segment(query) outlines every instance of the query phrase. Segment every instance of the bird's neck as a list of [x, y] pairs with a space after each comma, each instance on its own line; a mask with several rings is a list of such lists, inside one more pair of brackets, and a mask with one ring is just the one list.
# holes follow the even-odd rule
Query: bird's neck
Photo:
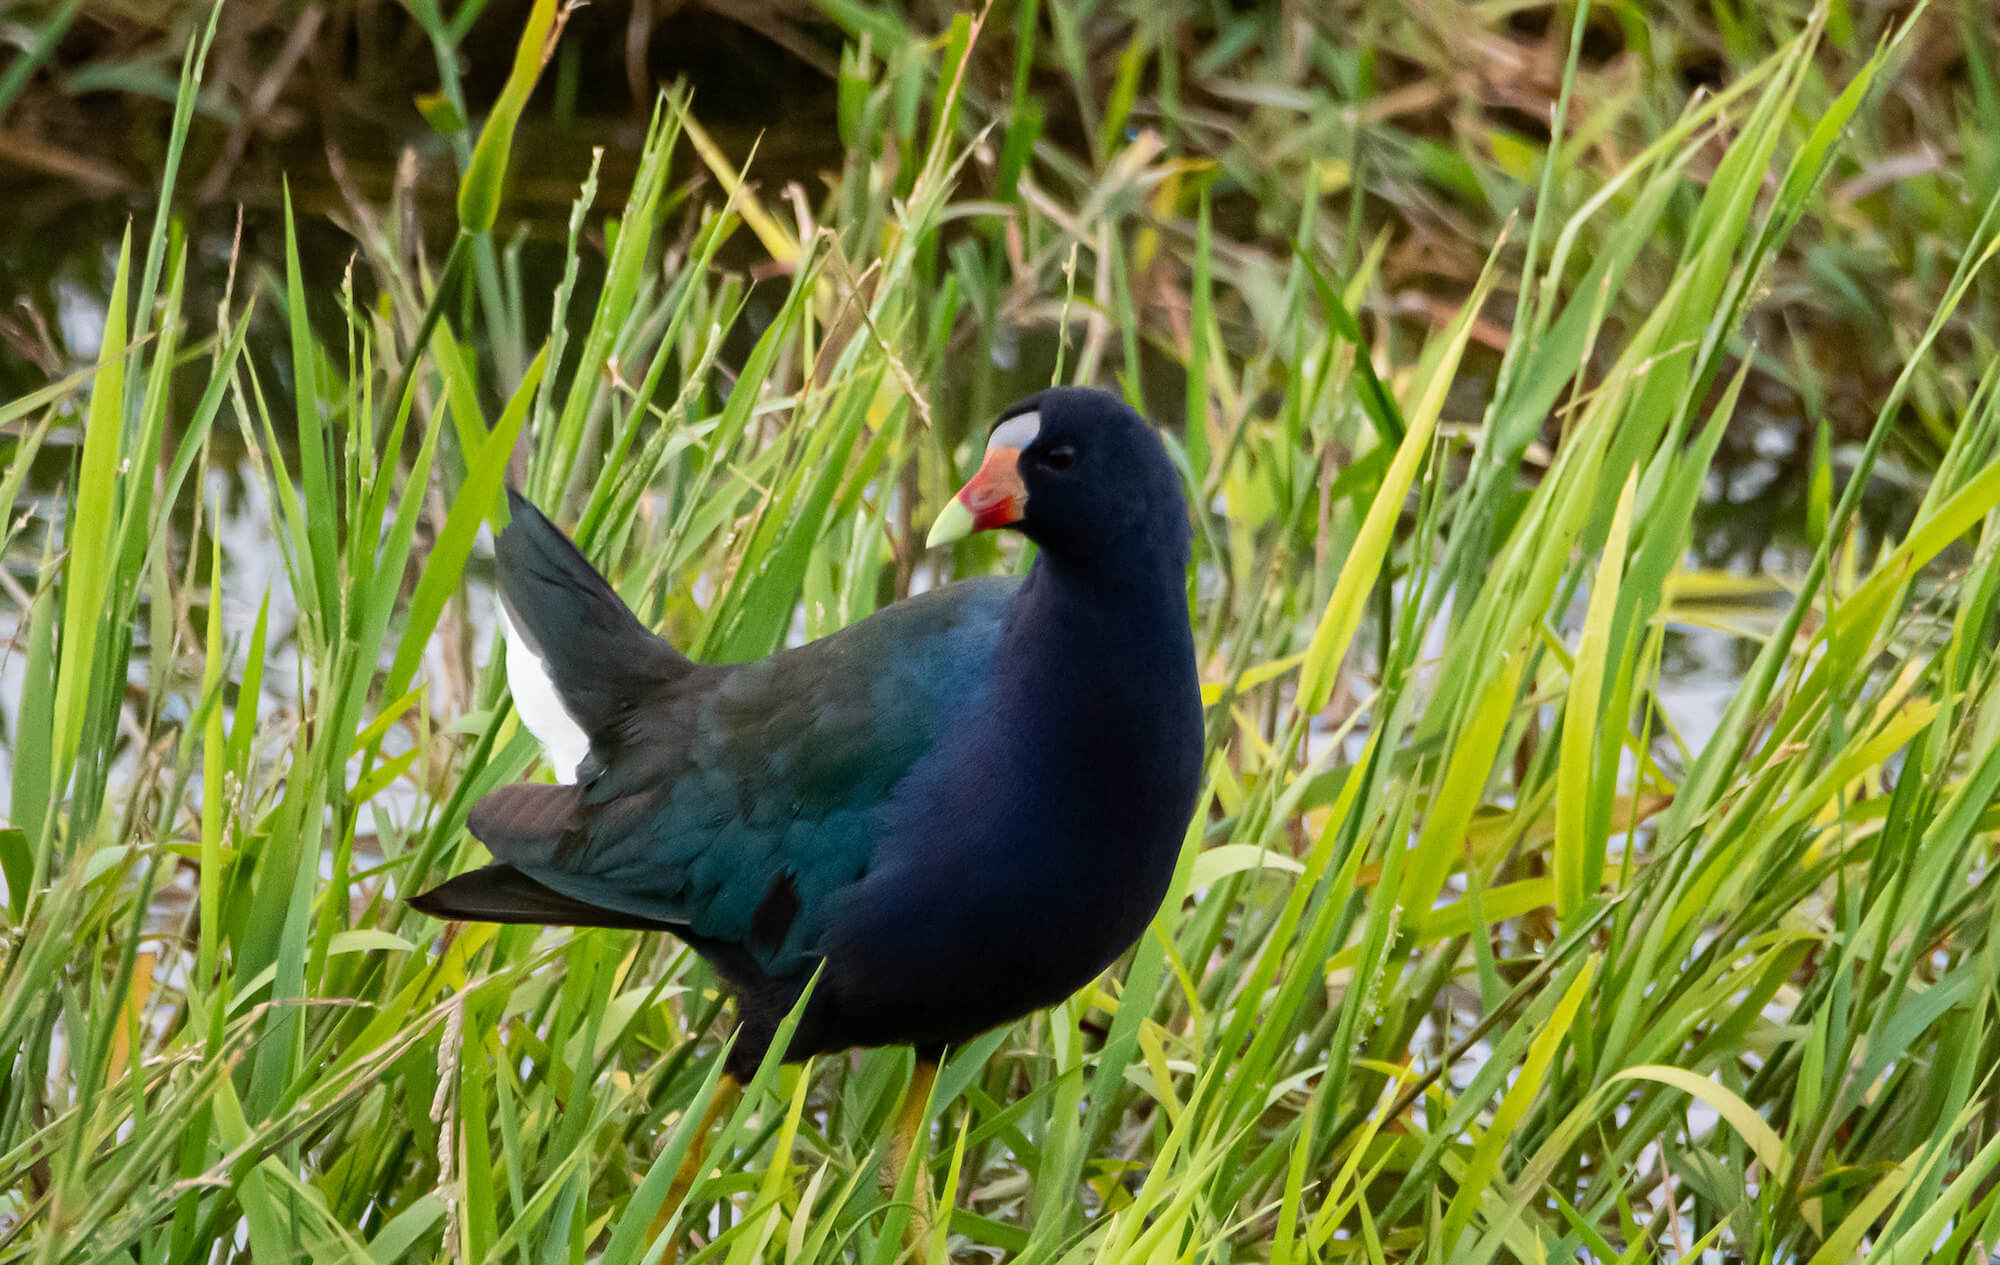
[[1168, 666], [1193, 665], [1193, 650], [1185, 585], [1185, 567], [1168, 558], [1152, 558], [1128, 567], [1101, 565], [1077, 566], [1045, 553], [1038, 556], [1022, 586], [1008, 633], [1009, 648], [1034, 655], [1045, 670], [1028, 674], [1042, 678], [1070, 663], [1092, 672], [1156, 679]]
[[1132, 797], [1158, 799], [1192, 776], [1185, 763], [1199, 760], [1201, 717], [1184, 573], [1170, 558], [1154, 560], [1150, 567], [1076, 571], [1043, 553], [1023, 583], [996, 664], [1001, 693], [993, 702], [1004, 732], [1037, 734], [1041, 740], [1015, 753], [1023, 775], [1043, 783], [1073, 784], [1129, 804]]
[[1189, 551], [1184, 547], [1148, 549], [1131, 558], [1116, 558], [1093, 552], [1073, 556], [1044, 549], [1037, 556], [1023, 584], [1022, 598], [1040, 617], [1070, 623], [1090, 616], [1109, 631], [1132, 627], [1135, 622], [1150, 628], [1170, 628], [1184, 633], [1188, 629], [1186, 585]]

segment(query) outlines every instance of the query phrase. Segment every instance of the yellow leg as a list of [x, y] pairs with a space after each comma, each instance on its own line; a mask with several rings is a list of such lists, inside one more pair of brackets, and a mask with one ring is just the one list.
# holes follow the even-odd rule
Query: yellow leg
[[938, 1063], [919, 1055], [896, 1123], [891, 1152], [892, 1181], [899, 1191], [914, 1158], [917, 1165], [913, 1190], [914, 1207], [906, 1232], [906, 1246], [915, 1250], [918, 1262], [925, 1260], [925, 1249], [936, 1217], [925, 1158], [927, 1146], [920, 1148], [920, 1141], [927, 1142], [927, 1135], [922, 1134], [926, 1108], [939, 1070]]
[[[652, 1236], [656, 1240], [665, 1230], [667, 1221], [685, 1201], [693, 1186], [706, 1170], [707, 1136], [717, 1120], [730, 1111], [741, 1092], [741, 1085], [731, 1076], [724, 1072], [714, 1095], [678, 1168], [668, 1193], [654, 1221]], [[679, 1243], [669, 1244], [661, 1260], [661, 1265], [676, 1265]]]

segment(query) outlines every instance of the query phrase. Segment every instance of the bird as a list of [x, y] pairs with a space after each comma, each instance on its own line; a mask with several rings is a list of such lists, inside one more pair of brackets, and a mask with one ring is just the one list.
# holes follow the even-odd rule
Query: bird
[[1002, 528], [1037, 546], [1025, 576], [966, 578], [899, 601], [830, 635], [749, 663], [696, 663], [644, 626], [572, 542], [516, 489], [495, 547], [509, 685], [520, 718], [542, 743], [559, 781], [501, 786], [474, 805], [466, 823], [495, 859], [408, 899], [417, 910], [441, 919], [666, 931], [710, 963], [736, 997], [738, 1031], [725, 1063], [727, 1085], [747, 1085], [794, 1005], [807, 999], [783, 1057], [792, 1061], [858, 1047], [913, 1046], [918, 1057], [890, 1151], [901, 1181], [944, 1049], [1061, 1001], [1093, 979], [1141, 936], [1163, 901], [1195, 807], [1203, 763], [1203, 714], [1187, 596], [1192, 533], [1183, 482], [1158, 432], [1117, 395], [1087, 387], [1051, 387], [1005, 410], [991, 429], [978, 470], [937, 516], [927, 547]]

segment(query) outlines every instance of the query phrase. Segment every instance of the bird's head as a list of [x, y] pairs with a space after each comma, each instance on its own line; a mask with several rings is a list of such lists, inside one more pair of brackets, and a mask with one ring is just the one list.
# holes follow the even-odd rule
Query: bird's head
[[1020, 532], [1054, 555], [1078, 558], [1116, 553], [1124, 541], [1155, 549], [1166, 543], [1185, 561], [1189, 530], [1182, 484], [1162, 442], [1149, 424], [1115, 395], [1091, 388], [1059, 387], [1043, 391], [1005, 410], [990, 434], [981, 467], [939, 515], [926, 543], [935, 547], [975, 532], [1004, 526]]

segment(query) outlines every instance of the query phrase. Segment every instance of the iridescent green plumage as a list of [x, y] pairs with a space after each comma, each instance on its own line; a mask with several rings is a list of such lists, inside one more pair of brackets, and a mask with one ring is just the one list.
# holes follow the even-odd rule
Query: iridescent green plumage
[[[592, 741], [578, 784], [510, 786], [480, 802], [468, 824], [500, 862], [572, 901], [750, 948], [764, 971], [786, 977], [809, 971], [834, 893], [868, 870], [881, 833], [876, 816], [914, 763], [936, 745], [951, 716], [978, 699], [1016, 580], [995, 578], [962, 583], [903, 602], [827, 637], [755, 663], [692, 665], [636, 623], [590, 607], [616, 599], [566, 540], [532, 505], [516, 497], [514, 519], [497, 544], [510, 615], [542, 645], [573, 636], [592, 640], [601, 660], [629, 665], [592, 713], [579, 717]], [[474, 873], [456, 881], [468, 888], [495, 879]], [[519, 912], [538, 921], [547, 910], [533, 906]]]

